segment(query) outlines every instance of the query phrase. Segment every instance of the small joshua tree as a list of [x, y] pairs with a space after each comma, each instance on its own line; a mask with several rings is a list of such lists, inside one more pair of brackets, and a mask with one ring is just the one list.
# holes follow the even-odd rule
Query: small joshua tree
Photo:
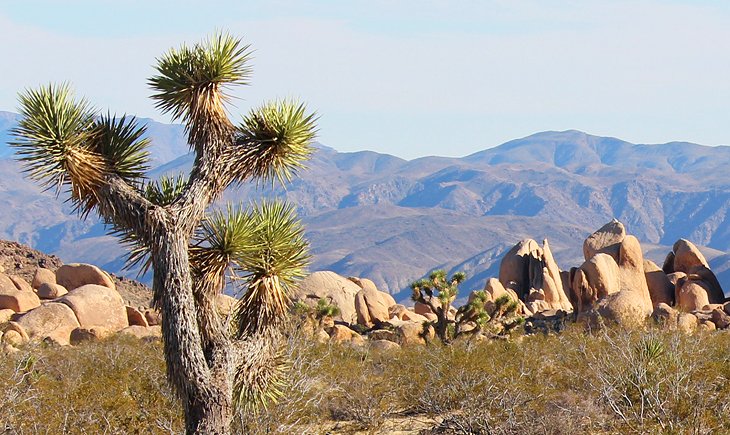
[[473, 292], [468, 303], [462, 306], [450, 315], [451, 307], [458, 294], [458, 285], [465, 280], [465, 274], [461, 272], [454, 273], [449, 280], [444, 270], [436, 270], [431, 273], [428, 279], [423, 279], [410, 284], [413, 291], [412, 300], [427, 305], [437, 317], [437, 321], [426, 323], [425, 327], [433, 326], [436, 334], [442, 342], [447, 344], [463, 334], [475, 334], [487, 329], [507, 332], [521, 323], [523, 319], [516, 314], [520, 305], [505, 294], [492, 302], [486, 291], [482, 290]]
[[312, 307], [305, 303], [300, 301], [295, 302], [292, 307], [293, 312], [301, 316], [301, 319], [308, 322], [313, 326], [317, 326], [322, 327], [327, 319], [331, 319], [341, 313], [339, 307], [325, 298], [320, 298], [315, 306]]
[[455, 321], [450, 314], [451, 307], [458, 294], [458, 285], [466, 279], [466, 275], [462, 272], [455, 273], [448, 279], [445, 270], [436, 270], [431, 273], [427, 279], [422, 279], [411, 284], [412, 293], [411, 297], [413, 301], [427, 305], [437, 317], [434, 326], [436, 334], [442, 342], [448, 343], [454, 338], [453, 334]]
[[[309, 258], [303, 230], [292, 208], [280, 202], [269, 202], [245, 209], [233, 207], [206, 215], [207, 208], [231, 184], [257, 180], [288, 180], [310, 154], [315, 131], [315, 118], [303, 105], [288, 101], [274, 101], [252, 111], [235, 126], [226, 114], [229, 87], [248, 84], [250, 48], [227, 34], [218, 34], [201, 43], [170, 50], [157, 60], [156, 73], [149, 81], [157, 108], [184, 123], [188, 142], [195, 156], [190, 176], [146, 182], [148, 154], [144, 127], [131, 117], [99, 114], [84, 100], [75, 99], [67, 85], [50, 85], [25, 91], [19, 96], [21, 117], [13, 143], [29, 177], [58, 193], [66, 188], [73, 204], [83, 217], [94, 211], [133, 247], [130, 260], [153, 268], [153, 303], [161, 310], [164, 348], [168, 378], [182, 402], [188, 434], [228, 434], [234, 406], [250, 407], [277, 398], [283, 364], [278, 331], [289, 306], [285, 291], [301, 276]], [[218, 315], [214, 300], [224, 287], [226, 270], [235, 269], [244, 293], [236, 308], [232, 326]]]

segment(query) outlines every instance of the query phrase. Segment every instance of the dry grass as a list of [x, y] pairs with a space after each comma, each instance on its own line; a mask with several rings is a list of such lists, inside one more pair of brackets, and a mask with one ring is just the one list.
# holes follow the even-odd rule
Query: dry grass
[[[719, 332], [689, 336], [667, 331], [606, 331], [589, 335], [573, 327], [558, 336], [533, 336], [512, 342], [462, 343], [449, 347], [409, 348], [390, 353], [378, 353], [342, 346], [314, 345], [295, 335], [290, 338], [289, 351], [292, 369], [284, 400], [256, 414], [238, 414], [234, 426], [235, 433], [388, 433], [396, 423], [421, 427], [418, 433], [469, 434], [675, 433], [711, 434], [730, 433], [730, 333]], [[159, 345], [132, 340], [114, 339], [103, 343], [66, 349], [38, 348], [21, 352], [1, 362], [0, 424], [17, 433], [54, 433], [65, 428], [74, 433], [175, 433], [182, 429], [181, 416], [164, 382], [163, 363]]]
[[62, 348], [42, 346], [25, 348], [16, 354], [6, 357], [0, 363], [0, 427], [12, 434], [59, 433], [120, 434], [151, 433], [180, 433], [183, 429], [181, 413], [165, 381], [164, 364], [161, 345], [128, 337], [117, 337], [112, 340], [70, 348]]

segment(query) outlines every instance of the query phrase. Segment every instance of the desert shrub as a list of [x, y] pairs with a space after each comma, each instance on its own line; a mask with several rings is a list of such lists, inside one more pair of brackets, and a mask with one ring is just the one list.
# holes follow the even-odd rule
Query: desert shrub
[[[609, 329], [589, 334], [574, 324], [560, 334], [541, 334], [509, 340], [458, 341], [450, 345], [413, 346], [393, 352], [374, 352], [364, 348], [316, 343], [293, 325], [287, 336], [288, 380], [280, 400], [257, 412], [239, 412], [234, 420], [234, 433], [252, 434], [389, 433], [395, 420], [404, 428], [425, 427], [421, 433], [452, 434], [694, 433], [699, 434], [730, 433], [730, 334], [723, 332], [691, 335], [650, 329], [641, 331]], [[58, 433], [69, 427], [75, 433], [179, 433], [183, 420], [164, 381], [164, 363], [160, 344], [122, 338], [71, 348], [34, 347], [25, 349], [0, 363], [0, 423], [15, 433]]]
[[0, 423], [9, 433], [154, 433], [180, 433], [183, 428], [182, 416], [165, 380], [163, 355], [160, 343], [143, 342], [135, 338], [119, 336], [99, 343], [92, 343], [72, 348], [64, 348], [43, 346], [26, 347], [19, 352], [4, 358], [0, 366]]

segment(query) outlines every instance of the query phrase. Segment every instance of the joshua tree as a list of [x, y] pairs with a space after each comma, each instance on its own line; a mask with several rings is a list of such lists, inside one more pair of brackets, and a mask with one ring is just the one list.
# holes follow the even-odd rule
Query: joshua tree
[[292, 311], [300, 316], [301, 319], [307, 322], [312, 326], [316, 326], [323, 327], [329, 319], [330, 321], [341, 312], [338, 306], [326, 298], [320, 298], [315, 306], [311, 306], [306, 303], [299, 301], [295, 302], [292, 306]]
[[[437, 317], [436, 321], [424, 326], [434, 326], [436, 334], [442, 342], [448, 344], [462, 334], [473, 334], [482, 331], [485, 327], [499, 323], [503, 331], [507, 331], [520, 323], [521, 319], [513, 319], [514, 315], [519, 307], [517, 302], [511, 300], [509, 296], [503, 295], [492, 302], [486, 291], [474, 291], [468, 303], [462, 306], [450, 314], [451, 307], [458, 294], [458, 285], [466, 279], [464, 272], [455, 272], [449, 280], [444, 270], [436, 270], [431, 273], [428, 279], [423, 279], [410, 284], [413, 291], [412, 300], [427, 305]], [[466, 324], [470, 324], [470, 328], [465, 328]]]
[[454, 321], [450, 312], [451, 307], [458, 294], [458, 285], [466, 279], [466, 275], [462, 272], [454, 273], [450, 279], [447, 279], [447, 273], [443, 270], [435, 270], [430, 274], [428, 279], [422, 279], [411, 284], [412, 294], [412, 300], [429, 306], [432, 312], [437, 316], [437, 320], [434, 326], [436, 334], [442, 342], [447, 343], [454, 339], [453, 335]]
[[[250, 48], [227, 34], [218, 34], [200, 43], [171, 50], [157, 60], [156, 73], [149, 81], [157, 107], [185, 125], [189, 145], [195, 156], [190, 176], [146, 182], [147, 158], [145, 128], [128, 116], [98, 115], [84, 99], [75, 99], [68, 85], [48, 85], [20, 93], [21, 118], [13, 143], [29, 177], [57, 193], [65, 189], [83, 218], [93, 211], [135, 247], [131, 259], [153, 269], [153, 302], [161, 311], [167, 375], [183, 405], [187, 432], [201, 434], [228, 433], [234, 405], [251, 406], [276, 397], [282, 364], [276, 331], [287, 309], [286, 290], [300, 275], [309, 258], [302, 229], [291, 207], [275, 201], [244, 209], [233, 207], [206, 216], [206, 209], [229, 185], [253, 180], [289, 180], [310, 154], [315, 131], [315, 118], [303, 105], [287, 100], [271, 102], [251, 111], [235, 126], [225, 112], [231, 86], [248, 84]], [[233, 321], [220, 318], [214, 300], [224, 286], [226, 270], [236, 269], [245, 292], [236, 308]]]

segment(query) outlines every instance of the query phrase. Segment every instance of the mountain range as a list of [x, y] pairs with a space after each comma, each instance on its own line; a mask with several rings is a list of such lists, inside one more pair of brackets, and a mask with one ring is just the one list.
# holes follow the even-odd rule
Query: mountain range
[[[319, 144], [305, 172], [286, 186], [246, 184], [229, 188], [221, 201], [246, 202], [267, 196], [282, 196], [295, 203], [305, 224], [313, 256], [312, 270], [332, 270], [343, 275], [369, 277], [382, 289], [395, 294], [405, 290], [411, 282], [437, 268], [465, 271], [469, 278], [461, 287], [467, 290], [482, 288], [487, 277], [496, 276], [502, 254], [523, 238], [548, 239], [559, 265], [564, 269], [581, 264], [584, 238], [615, 216], [641, 241], [646, 256], [660, 264], [675, 240], [685, 237], [701, 247], [726, 289], [730, 289], [730, 229], [728, 213], [730, 206], [730, 147], [711, 147], [681, 142], [653, 145], [639, 145], [612, 138], [594, 136], [578, 131], [541, 132], [460, 158], [424, 157], [408, 161], [394, 156], [369, 151], [343, 153]], [[0, 205], [4, 211], [0, 219], [0, 237], [26, 243], [39, 250], [59, 255], [64, 261], [85, 261], [120, 274], [124, 251], [97, 220], [80, 221], [64, 203], [23, 178], [6, 142], [19, 115], [0, 111]], [[187, 171], [192, 163], [182, 127], [145, 120], [152, 141], [150, 178]]]

